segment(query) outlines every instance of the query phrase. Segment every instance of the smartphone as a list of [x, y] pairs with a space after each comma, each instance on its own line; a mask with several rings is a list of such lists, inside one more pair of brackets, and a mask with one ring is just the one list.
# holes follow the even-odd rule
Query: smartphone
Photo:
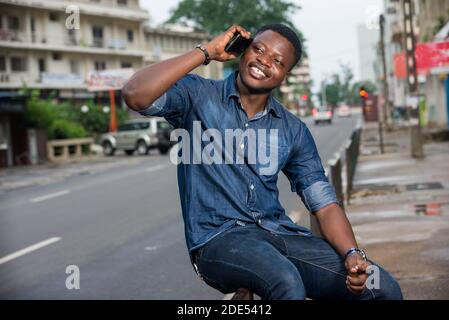
[[249, 46], [252, 42], [253, 40], [252, 38], [248, 39], [243, 37], [240, 33], [237, 33], [230, 41], [226, 46], [225, 48], [225, 52], [232, 53], [236, 55], [237, 56], [241, 55]]

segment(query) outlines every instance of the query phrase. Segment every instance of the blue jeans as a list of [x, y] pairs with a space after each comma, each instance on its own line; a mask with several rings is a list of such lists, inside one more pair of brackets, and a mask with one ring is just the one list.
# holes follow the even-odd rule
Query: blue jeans
[[310, 237], [291, 235], [278, 235], [265, 230], [254, 224], [248, 224], [244, 226], [237, 226], [220, 234], [198, 250], [195, 254], [195, 258], [199, 273], [207, 284], [223, 293], [230, 293], [235, 291], [239, 288], [247, 288], [265, 300], [302, 300], [306, 298], [317, 299], [402, 299], [401, 290], [396, 280], [386, 271], [379, 266], [379, 284], [378, 289], [365, 289], [361, 295], [355, 295], [348, 290], [345, 283], [347, 272], [344, 265], [344, 260], [326, 240], [315, 236]]

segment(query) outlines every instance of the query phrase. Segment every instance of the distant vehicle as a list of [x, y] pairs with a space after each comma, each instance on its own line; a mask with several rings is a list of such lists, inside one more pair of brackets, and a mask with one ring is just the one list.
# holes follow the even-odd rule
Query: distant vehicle
[[329, 108], [325, 107], [321, 107], [317, 108], [314, 108], [312, 112], [315, 124], [319, 124], [320, 122], [324, 122], [330, 124], [332, 123], [332, 112]]
[[132, 155], [136, 152], [140, 155], [147, 155], [150, 149], [158, 149], [161, 154], [166, 154], [176, 142], [174, 141], [170, 141], [170, 134], [173, 128], [164, 118], [156, 117], [149, 118], [128, 120], [124, 124], [120, 125], [117, 132], [103, 134], [101, 137], [101, 144], [103, 148], [103, 153], [107, 156], [113, 156], [117, 150], [124, 150], [127, 155]]
[[345, 105], [340, 105], [337, 109], [337, 116], [340, 117], [351, 117], [351, 108], [349, 106]]

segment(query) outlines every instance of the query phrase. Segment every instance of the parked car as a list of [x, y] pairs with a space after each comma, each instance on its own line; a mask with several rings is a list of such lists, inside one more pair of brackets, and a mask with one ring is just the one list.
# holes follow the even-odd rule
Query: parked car
[[118, 150], [123, 150], [127, 155], [131, 155], [136, 152], [140, 155], [146, 155], [152, 149], [158, 149], [161, 154], [166, 154], [176, 142], [174, 141], [170, 141], [170, 134], [173, 128], [164, 118], [156, 117], [149, 118], [128, 120], [124, 124], [120, 125], [117, 132], [108, 133], [101, 136], [101, 144], [105, 155], [112, 156]]
[[337, 116], [340, 117], [351, 117], [351, 108], [347, 105], [340, 105], [337, 109]]
[[317, 124], [321, 122], [325, 122], [329, 124], [333, 123], [332, 122], [332, 116], [333, 118], [332, 112], [329, 108], [325, 107], [321, 107], [313, 109], [313, 116], [315, 124]]

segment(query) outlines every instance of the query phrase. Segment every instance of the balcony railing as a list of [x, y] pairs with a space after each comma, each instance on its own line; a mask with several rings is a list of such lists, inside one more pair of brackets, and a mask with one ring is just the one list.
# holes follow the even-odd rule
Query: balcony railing
[[92, 46], [98, 48], [103, 48], [104, 46], [104, 42], [103, 38], [93, 38]]
[[10, 75], [7, 73], [0, 73], [0, 83], [5, 83], [10, 82]]
[[20, 37], [18, 32], [14, 30], [12, 30], [1, 28], [0, 31], [0, 41], [18, 41], [18, 42], [22, 41], [21, 37]]
[[131, 44], [125, 39], [119, 38], [101, 37], [95, 37], [89, 41], [81, 38], [79, 33], [69, 34], [66, 32], [55, 32], [51, 35], [46, 33], [40, 32], [25, 33], [24, 31], [16, 32], [6, 29], [0, 29], [0, 41], [4, 47], [6, 43], [10, 43], [12, 47], [19, 47], [40, 48], [47, 47], [51, 50], [58, 50], [61, 48], [77, 50], [92, 50], [104, 52], [111, 51], [111, 50], [115, 53], [124, 54], [131, 53], [142, 52], [146, 49], [142, 49], [135, 43]]

